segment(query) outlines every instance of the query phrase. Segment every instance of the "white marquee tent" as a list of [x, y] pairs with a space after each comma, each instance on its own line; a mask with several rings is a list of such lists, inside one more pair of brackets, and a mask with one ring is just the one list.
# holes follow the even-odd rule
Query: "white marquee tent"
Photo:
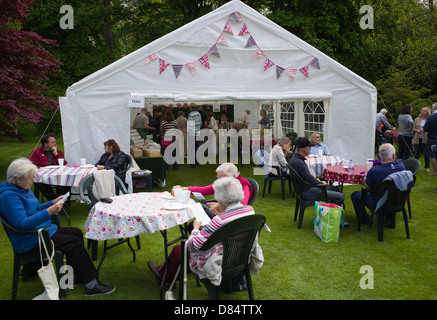
[[364, 164], [367, 158], [373, 158], [374, 142], [374, 128], [377, 98], [376, 88], [370, 83], [238, 0], [234, 0], [101, 69], [69, 87], [65, 97], [59, 97], [60, 103], [65, 153], [68, 162], [78, 164], [81, 157], [85, 157], [88, 163], [96, 163], [103, 151], [103, 142], [109, 139], [116, 139], [123, 151], [129, 152], [131, 123], [138, 109], [128, 108], [128, 100], [133, 97], [144, 97], [146, 104], [190, 103], [233, 104], [235, 116], [247, 109], [252, 110], [250, 117], [250, 128], [258, 128], [259, 112], [261, 108], [267, 109], [273, 123], [274, 135], [279, 136], [293, 130], [301, 136], [316, 131], [323, 134], [324, 140], [333, 154], [354, 160], [354, 164]]

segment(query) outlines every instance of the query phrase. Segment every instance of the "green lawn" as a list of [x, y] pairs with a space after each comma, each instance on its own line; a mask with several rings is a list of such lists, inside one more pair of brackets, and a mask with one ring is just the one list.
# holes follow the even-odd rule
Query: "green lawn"
[[[245, 165], [240, 174], [246, 177], [254, 177], [260, 185], [260, 194], [254, 204], [255, 211], [266, 216], [271, 233], [263, 232], [259, 240], [265, 259], [264, 265], [259, 274], [253, 277], [255, 299], [276, 300], [337, 299], [342, 300], [437, 299], [437, 287], [436, 210], [437, 178], [424, 173], [423, 163], [411, 195], [412, 207], [412, 218], [409, 222], [411, 239], [407, 240], [401, 215], [398, 216], [396, 229], [384, 229], [384, 243], [377, 242], [377, 227], [362, 226], [362, 231], [358, 232], [350, 195], [354, 191], [359, 190], [360, 186], [346, 186], [344, 191], [346, 200], [346, 219], [351, 226], [341, 231], [339, 242], [334, 244], [325, 244], [313, 232], [314, 207], [307, 208], [302, 229], [297, 230], [297, 222], [293, 221], [295, 201], [290, 195], [284, 202], [281, 198], [279, 182], [273, 183], [272, 193], [262, 198], [263, 176], [253, 176], [253, 166]], [[105, 283], [117, 285], [117, 291], [110, 295], [90, 298], [84, 296], [82, 286], [67, 292], [67, 300], [144, 300], [159, 300], [159, 288], [147, 265], [148, 259], [163, 263], [163, 237], [158, 233], [141, 235], [142, 250], [137, 251], [137, 261], [132, 263], [132, 255], [127, 246], [123, 245], [109, 251], [100, 273], [100, 279]], [[204, 185], [214, 181], [216, 165], [206, 165], [196, 168], [187, 168], [183, 164], [178, 171], [168, 170], [166, 191], [173, 185]], [[2, 230], [0, 236], [0, 300], [10, 299], [13, 257], [11, 246], [5, 234]], [[12, 160], [20, 156], [28, 157], [36, 142], [26, 144], [8, 141], [0, 143], [0, 179], [4, 181], [7, 167]], [[18, 299], [31, 299], [43, 291], [39, 278], [35, 277], [28, 282], [19, 284]], [[82, 229], [87, 216], [86, 204], [73, 203], [70, 210], [71, 225]], [[193, 277], [189, 275], [188, 298], [196, 300], [208, 298], [205, 287], [198, 288]], [[369, 266], [373, 268], [374, 289], [361, 289], [360, 280], [365, 274], [360, 272], [361, 266]], [[223, 295], [224, 299], [246, 300], [247, 292]], [[179, 236], [179, 229], [175, 228], [169, 231], [170, 236]], [[67, 227], [67, 219], [61, 215], [61, 223]], [[104, 245], [100, 244], [99, 259]], [[155, 192], [160, 190], [155, 185]]]

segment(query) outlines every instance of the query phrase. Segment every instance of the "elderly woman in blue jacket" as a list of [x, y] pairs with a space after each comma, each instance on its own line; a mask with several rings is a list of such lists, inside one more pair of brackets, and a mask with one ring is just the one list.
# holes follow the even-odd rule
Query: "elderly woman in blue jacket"
[[[41, 228], [46, 228], [49, 232], [56, 249], [61, 251], [66, 254], [67, 264], [71, 266], [77, 276], [75, 283], [81, 283], [85, 285], [85, 295], [94, 295], [115, 292], [115, 286], [103, 284], [97, 280], [97, 272], [84, 246], [83, 239], [83, 234], [80, 229], [72, 227], [59, 227], [51, 221], [52, 215], [57, 213], [63, 208], [62, 196], [43, 204], [39, 204], [38, 200], [34, 195], [31, 189], [35, 175], [38, 169], [31, 161], [25, 158], [18, 158], [11, 163], [7, 170], [7, 180], [0, 184], [0, 213], [6, 221], [18, 230], [37, 230]], [[38, 239], [38, 235], [22, 235], [8, 232], [9, 238], [14, 249], [18, 253], [23, 253], [32, 252], [39, 253]]]

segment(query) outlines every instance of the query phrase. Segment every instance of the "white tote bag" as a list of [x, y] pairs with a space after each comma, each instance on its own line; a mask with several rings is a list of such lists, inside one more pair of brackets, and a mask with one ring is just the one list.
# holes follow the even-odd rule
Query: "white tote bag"
[[[52, 240], [52, 253], [53, 254], [49, 255], [47, 248], [42, 236], [42, 229], [38, 229], [38, 238], [40, 253], [41, 263], [42, 267], [38, 270], [38, 274], [45, 288], [45, 292], [42, 294], [34, 298], [34, 300], [59, 300], [59, 286], [57, 277], [52, 263], [55, 251], [54, 244]], [[43, 265], [43, 260], [41, 248], [41, 242], [42, 242], [48, 261], [47, 267]]]

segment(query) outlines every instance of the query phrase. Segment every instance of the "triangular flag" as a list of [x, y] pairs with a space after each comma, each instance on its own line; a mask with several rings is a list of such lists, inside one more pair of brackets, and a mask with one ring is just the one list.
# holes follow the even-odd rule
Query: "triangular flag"
[[192, 62], [190, 63], [189, 63], [185, 65], [190, 71], [193, 75], [196, 75], [196, 62]]
[[250, 34], [247, 27], [245, 23], [244, 24], [241, 30], [238, 35], [239, 36], [247, 34]]
[[240, 22], [242, 22], [241, 15], [240, 15], [236, 12], [232, 13], [229, 17], [229, 19], [235, 23]]
[[252, 47], [250, 46], [256, 45], [256, 43], [252, 36], [250, 36], [246, 44], [245, 48]]
[[264, 67], [264, 71], [265, 71], [269, 68], [275, 64], [269, 59], [267, 58], [266, 57]]
[[311, 65], [320, 70], [320, 66], [319, 61], [317, 58], [315, 58], [310, 62], [310, 66]]
[[208, 56], [207, 54], [205, 55], [198, 60], [200, 62], [207, 68], [210, 69], [209, 63], [208, 60]]
[[183, 67], [183, 65], [173, 65], [172, 64], [173, 68], [176, 78], [178, 78], [179, 75], [181, 70]]
[[233, 32], [229, 23], [229, 21], [227, 21], [225, 26], [223, 30], [225, 32], [227, 32], [231, 34], [232, 36], [233, 34]]
[[152, 61], [158, 58], [156, 54], [152, 54], [146, 57], [146, 64], [148, 64]]
[[236, 14], [242, 23], [243, 22], [244, 22], [243, 16], [240, 14], [242, 13], [236, 12]]
[[159, 59], [160, 69], [160, 74], [171, 64], [162, 59]]
[[276, 71], [277, 79], [279, 79], [279, 78], [284, 70], [285, 70], [284, 68], [277, 66], [276, 67]]
[[254, 55], [253, 57], [253, 61], [256, 60], [261, 57], [265, 55], [264, 54], [257, 46], [257, 50], [256, 50]]
[[303, 74], [304, 76], [308, 78], [309, 74], [308, 76], [308, 72], [309, 66], [307, 65], [299, 69]]
[[221, 57], [216, 45], [214, 45], [211, 49], [209, 53], [219, 58], [221, 58]]
[[228, 42], [226, 40], [223, 35], [224, 34], [221, 34], [218, 39], [216, 43], [219, 43], [224, 45], [229, 46]]
[[287, 69], [287, 71], [290, 77], [291, 81], [293, 81], [296, 75], [297, 69]]

